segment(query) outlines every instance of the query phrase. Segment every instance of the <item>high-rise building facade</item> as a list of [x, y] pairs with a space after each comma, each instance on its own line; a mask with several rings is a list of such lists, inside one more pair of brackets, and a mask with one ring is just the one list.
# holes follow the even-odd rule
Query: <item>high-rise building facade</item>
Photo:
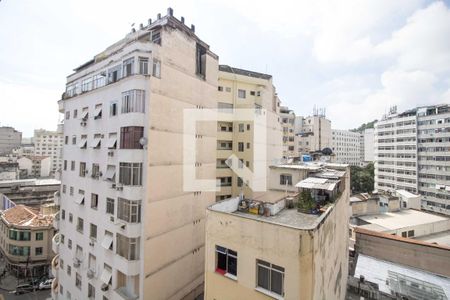
[[[253, 171], [256, 160], [263, 160], [267, 168], [282, 158], [282, 134], [279, 116], [279, 110], [280, 102], [276, 94], [271, 75], [220, 65], [219, 70], [218, 95], [218, 107], [219, 111], [234, 113], [235, 117], [239, 115], [238, 109], [254, 111], [256, 115], [265, 113], [265, 130], [266, 134], [265, 141], [255, 134], [255, 124], [252, 120], [218, 121], [217, 128], [217, 179], [220, 185], [220, 190], [216, 195], [216, 201], [236, 196], [242, 192], [247, 197], [251, 197], [253, 193], [252, 189], [243, 178], [239, 177], [229, 166], [229, 157], [233, 154], [239, 159], [237, 168], [248, 168]], [[255, 157], [255, 147], [264, 147], [266, 153], [264, 157]], [[259, 178], [253, 180], [267, 180], [263, 173], [254, 175]]]
[[403, 189], [416, 194], [418, 193], [417, 184], [417, 118], [415, 109], [398, 114], [394, 113], [385, 116], [375, 124], [375, 147], [374, 151], [375, 161], [375, 189], [385, 191]]
[[361, 134], [361, 144], [362, 142], [361, 150], [361, 154], [362, 152], [361, 158], [362, 162], [366, 163], [373, 162], [374, 160], [374, 130], [373, 128], [369, 128], [364, 130]]
[[0, 154], [6, 154], [8, 153], [15, 148], [19, 147], [21, 145], [22, 137], [22, 133], [18, 131], [11, 127], [3, 126], [1, 127], [0, 128]]
[[[35, 148], [34, 152], [36, 156], [46, 156], [51, 158], [51, 169], [50, 174], [54, 176], [58, 170], [60, 170], [62, 166], [62, 162], [61, 155], [64, 138], [63, 134], [57, 131], [50, 131], [42, 129], [34, 130], [34, 142]], [[69, 144], [69, 137], [66, 137], [66, 144]], [[71, 140], [74, 137], [70, 137]]]
[[345, 130], [332, 129], [332, 150], [335, 156], [335, 161], [339, 163], [343, 163], [348, 164], [354, 166], [360, 166], [362, 162], [361, 159], [361, 142], [360, 133], [351, 131]]
[[375, 188], [381, 190], [387, 190], [404, 189], [410, 192], [421, 194], [422, 208], [450, 215], [450, 105], [435, 105], [433, 106], [419, 107], [399, 114], [395, 113], [386, 116], [375, 125]]
[[194, 131], [186, 131], [183, 125], [183, 115], [186, 109], [200, 110], [217, 108], [218, 56], [209, 50], [209, 46], [196, 36], [194, 26], [189, 27], [173, 16], [173, 9], [168, 9], [167, 15], [141, 26], [78, 68], [68, 77], [66, 93], [59, 102], [60, 112], [65, 113], [64, 134], [70, 140], [63, 145], [63, 170], [61, 175], [60, 230], [53, 240], [53, 247], [59, 255], [59, 270], [52, 286], [52, 299], [194, 299], [202, 290], [204, 266], [204, 234], [205, 208], [215, 200], [215, 192], [184, 190], [183, 171], [187, 164], [183, 159], [183, 142], [185, 137], [193, 138], [196, 146], [195, 171], [200, 178], [214, 180], [216, 171], [216, 123], [198, 123]]
[[295, 150], [295, 113], [286, 106], [280, 106], [280, 116], [283, 134], [283, 157], [287, 158], [294, 157], [298, 156], [298, 154]]
[[297, 116], [295, 120], [295, 146], [298, 154], [320, 151], [326, 148], [330, 148], [332, 145], [331, 120], [326, 119], [325, 115], [317, 114], [307, 117]]

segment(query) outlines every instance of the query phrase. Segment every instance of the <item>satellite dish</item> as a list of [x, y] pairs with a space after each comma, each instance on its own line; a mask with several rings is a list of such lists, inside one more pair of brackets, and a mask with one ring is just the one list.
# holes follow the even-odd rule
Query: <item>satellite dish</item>
[[325, 148], [322, 150], [322, 154], [325, 155], [331, 155], [333, 153], [331, 149], [327, 147], [328, 148]]
[[142, 146], [146, 146], [148, 141], [147, 138], [143, 137], [141, 138], [140, 138], [139, 142]]

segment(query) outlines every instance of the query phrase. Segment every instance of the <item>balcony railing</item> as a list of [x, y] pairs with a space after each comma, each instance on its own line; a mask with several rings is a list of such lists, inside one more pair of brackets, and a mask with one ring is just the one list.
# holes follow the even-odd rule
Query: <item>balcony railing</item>
[[60, 255], [58, 253], [53, 259], [51, 263], [51, 266], [52, 274], [55, 278], [58, 277], [57, 275], [59, 268], [59, 259]]
[[57, 233], [52, 239], [52, 249], [54, 253], [59, 253], [59, 246], [61, 241], [60, 234], [61, 233]]

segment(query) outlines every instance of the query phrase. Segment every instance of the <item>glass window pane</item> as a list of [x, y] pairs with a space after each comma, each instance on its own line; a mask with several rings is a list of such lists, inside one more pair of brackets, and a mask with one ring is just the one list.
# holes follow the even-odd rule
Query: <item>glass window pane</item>
[[283, 274], [277, 271], [273, 270], [271, 272], [271, 291], [280, 295], [283, 295]]
[[258, 266], [257, 283], [258, 287], [261, 287], [265, 289], [269, 290], [269, 271], [267, 268], [260, 266]]

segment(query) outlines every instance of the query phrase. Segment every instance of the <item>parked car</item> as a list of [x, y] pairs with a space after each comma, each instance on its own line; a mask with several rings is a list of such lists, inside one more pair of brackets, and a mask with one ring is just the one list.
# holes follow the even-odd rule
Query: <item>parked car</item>
[[22, 284], [17, 286], [16, 285], [16, 289], [14, 293], [17, 294], [15, 295], [22, 294], [32, 292], [36, 289], [35, 288], [32, 284]]
[[39, 290], [50, 289], [51, 287], [51, 286], [53, 279], [48, 279], [44, 281], [42, 281], [39, 285]]

